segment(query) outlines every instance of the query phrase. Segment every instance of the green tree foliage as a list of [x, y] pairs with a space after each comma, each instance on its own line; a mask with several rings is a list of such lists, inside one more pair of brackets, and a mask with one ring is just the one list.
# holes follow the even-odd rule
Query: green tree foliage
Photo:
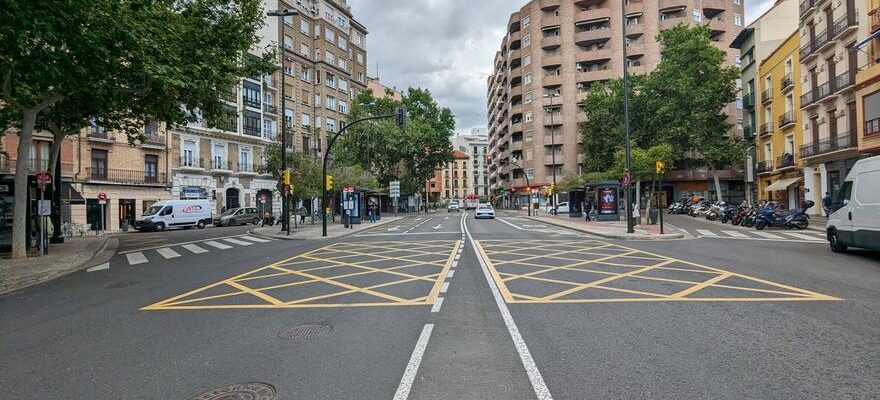
[[[82, 125], [89, 117], [101, 117], [104, 125], [121, 131], [137, 139], [145, 118], [178, 123], [198, 119], [221, 120], [227, 112], [219, 97], [238, 82], [239, 77], [271, 71], [274, 53], [268, 52], [261, 58], [248, 56], [248, 50], [257, 40], [257, 32], [264, 20], [261, 2], [257, 0], [5, 0], [0, 8], [0, 100], [5, 110], [0, 122], [12, 120], [20, 135], [19, 154], [27, 154], [36, 124], [47, 127], [53, 120]], [[25, 257], [26, 190], [16, 190], [13, 239], [13, 257]], [[19, 157], [15, 182], [17, 189], [27, 185], [27, 157]], [[57, 117], [45, 118], [44, 112], [54, 113]]]

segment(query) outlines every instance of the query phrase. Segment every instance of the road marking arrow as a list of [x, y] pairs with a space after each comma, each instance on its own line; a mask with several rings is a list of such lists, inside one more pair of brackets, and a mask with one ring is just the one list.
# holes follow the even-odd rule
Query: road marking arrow
[[434, 230], [438, 230], [438, 229], [442, 228], [442, 224], [438, 224], [438, 225], [433, 227]]
[[391, 231], [396, 231], [400, 229], [400, 226], [394, 226], [396, 227], [389, 228], [386, 230], [390, 232]]

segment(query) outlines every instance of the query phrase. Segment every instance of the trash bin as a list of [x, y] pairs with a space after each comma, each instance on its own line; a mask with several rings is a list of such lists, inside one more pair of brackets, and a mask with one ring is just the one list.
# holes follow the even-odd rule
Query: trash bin
[[121, 221], [121, 228], [123, 232], [128, 232], [129, 230], [129, 224], [128, 220], [125, 220]]
[[659, 216], [659, 209], [657, 208], [652, 208], [649, 213], [650, 224], [653, 225], [657, 224], [657, 223]]

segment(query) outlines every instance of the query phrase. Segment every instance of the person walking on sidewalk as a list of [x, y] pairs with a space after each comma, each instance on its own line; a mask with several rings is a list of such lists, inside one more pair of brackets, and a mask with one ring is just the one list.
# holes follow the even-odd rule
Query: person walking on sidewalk
[[831, 192], [826, 192], [824, 197], [822, 198], [823, 210], [825, 214], [825, 217], [830, 217], [833, 199], [830, 193]]
[[370, 222], [371, 223], [375, 223], [377, 220], [375, 206], [372, 205], [369, 207], [368, 214]]
[[298, 212], [300, 219], [300, 225], [303, 225], [306, 217], [308, 216], [308, 212], [306, 208], [303, 206], [301, 206], [298, 211]]

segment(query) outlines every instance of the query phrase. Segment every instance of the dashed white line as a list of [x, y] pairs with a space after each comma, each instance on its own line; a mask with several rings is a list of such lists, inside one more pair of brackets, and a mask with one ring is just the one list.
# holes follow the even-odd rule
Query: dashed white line
[[432, 305], [431, 313], [435, 313], [439, 312], [441, 308], [444, 301], [444, 297], [438, 297], [433, 306]]
[[721, 232], [729, 236], [739, 238], [748, 238], [749, 236], [737, 231], [736, 231], [725, 230]]
[[408, 364], [394, 396], [392, 400], [406, 400], [408, 397], [426, 348], [428, 344], [434, 325], [432, 324], [426, 324], [423, 329], [414, 349]]
[[246, 242], [244, 241], [231, 238], [226, 238], [228, 239], [224, 239], [224, 241], [234, 244], [244, 246], [249, 246], [253, 244], [252, 242]]
[[109, 270], [110, 268], [110, 262], [89, 268], [85, 271], [90, 272], [94, 272], [98, 271]]
[[225, 244], [220, 243], [216, 241], [206, 241], [205, 244], [218, 249], [222, 250], [227, 249], [231, 249], [232, 247]]
[[134, 265], [143, 264], [148, 262], [148, 259], [146, 258], [142, 252], [134, 252], [136, 253], [132, 253], [126, 254], [127, 262], [128, 260], [129, 265]]
[[195, 254], [201, 254], [209, 252], [210, 251], [203, 248], [193, 244], [188, 244], [181, 246], [185, 249]]
[[449, 288], [450, 282], [444, 282], [442, 286], [441, 285], [440, 293], [445, 294]]
[[458, 265], [458, 261], [454, 261], [451, 266], [452, 269], [456, 268]]
[[180, 254], [175, 251], [167, 247], [165, 248], [156, 249], [157, 254], [158, 253], [166, 259], [168, 259], [180, 257]]
[[455, 272], [454, 270], [450, 270], [447, 274], [447, 278], [451, 278], [453, 277]]

